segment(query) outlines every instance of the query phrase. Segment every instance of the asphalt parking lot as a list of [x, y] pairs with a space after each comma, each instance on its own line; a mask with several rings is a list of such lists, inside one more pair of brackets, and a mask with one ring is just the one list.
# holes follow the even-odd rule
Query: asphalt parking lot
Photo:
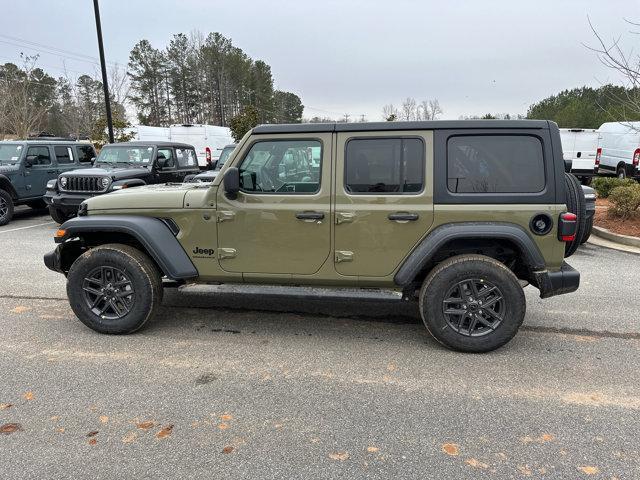
[[154, 322], [138, 334], [122, 337], [97, 335], [77, 321], [66, 303], [64, 278], [44, 268], [41, 255], [53, 248], [54, 224], [42, 213], [20, 208], [13, 223], [0, 228], [0, 373], [0, 425], [14, 425], [0, 431], [0, 470], [2, 478], [128, 478], [132, 477], [295, 478], [583, 478], [640, 478], [640, 448], [636, 439], [640, 424], [640, 304], [638, 293], [640, 256], [586, 245], [569, 262], [583, 274], [579, 292], [542, 301], [533, 287], [527, 287], [528, 310], [524, 327], [508, 346], [487, 355], [466, 355], [445, 350], [430, 338], [420, 322], [415, 306], [377, 291], [362, 293], [293, 288], [194, 287], [166, 292], [163, 306]]

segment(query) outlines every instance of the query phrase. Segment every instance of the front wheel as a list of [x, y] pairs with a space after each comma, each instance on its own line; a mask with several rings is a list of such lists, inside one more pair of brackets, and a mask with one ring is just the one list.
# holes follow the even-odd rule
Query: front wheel
[[481, 255], [461, 255], [449, 259], [436, 266], [424, 281], [419, 298], [420, 313], [427, 329], [435, 339], [447, 347], [457, 351], [476, 353], [492, 351], [508, 343], [516, 334], [524, 319], [526, 304], [524, 293], [516, 276], [503, 264], [489, 257]]
[[97, 332], [111, 334], [123, 334], [138, 331], [153, 316], [162, 299], [162, 282], [160, 273], [151, 259], [138, 249], [126, 245], [116, 244], [106, 244], [89, 250], [75, 260], [69, 272], [67, 282], [67, 293], [72, 309], [80, 321]]
[[10, 194], [4, 190], [0, 190], [0, 226], [4, 225], [10, 222], [13, 216], [14, 210], [14, 206], [12, 198]]
[[50, 215], [53, 220], [59, 224], [65, 223], [68, 219], [72, 218], [72, 215], [66, 213], [62, 210], [56, 208], [52, 206], [48, 206], [49, 213]]

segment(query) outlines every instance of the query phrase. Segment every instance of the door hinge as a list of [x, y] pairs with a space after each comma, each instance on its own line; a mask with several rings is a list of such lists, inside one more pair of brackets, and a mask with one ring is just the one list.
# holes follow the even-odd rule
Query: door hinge
[[353, 222], [354, 219], [356, 215], [355, 212], [336, 212], [335, 221], [336, 224], [349, 223]]
[[348, 262], [349, 262], [353, 261], [354, 253], [350, 251], [335, 251], [335, 263]]
[[226, 259], [235, 258], [236, 256], [236, 250], [232, 248], [218, 248], [217, 251], [217, 255], [219, 260]]
[[216, 214], [216, 220], [218, 224], [227, 220], [233, 220], [235, 216], [235, 212], [231, 211], [217, 211]]

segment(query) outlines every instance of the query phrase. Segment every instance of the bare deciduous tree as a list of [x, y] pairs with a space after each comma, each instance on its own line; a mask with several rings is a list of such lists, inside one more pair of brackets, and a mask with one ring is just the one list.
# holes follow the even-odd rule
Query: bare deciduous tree
[[388, 121], [395, 121], [398, 117], [398, 111], [396, 107], [392, 104], [388, 104], [383, 106], [382, 113], [383, 120]]
[[400, 115], [400, 119], [406, 121], [411, 121], [416, 119], [416, 108], [417, 104], [415, 99], [411, 97], [407, 97], [403, 102], [401, 108]]

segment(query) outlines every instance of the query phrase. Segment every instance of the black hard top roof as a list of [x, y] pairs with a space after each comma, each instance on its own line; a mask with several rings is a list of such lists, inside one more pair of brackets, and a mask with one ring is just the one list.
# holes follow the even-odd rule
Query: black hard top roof
[[4, 143], [9, 144], [9, 143], [16, 144], [37, 144], [60, 143], [66, 143], [79, 144], [92, 145], [88, 142], [84, 141], [80, 141], [72, 139], [56, 138], [51, 138], [43, 137], [41, 138], [34, 138], [26, 140], [17, 139], [15, 140], [4, 140], [0, 141], [0, 143]]
[[403, 130], [427, 130], [450, 129], [549, 129], [549, 122], [545, 120], [445, 120], [437, 121], [382, 122], [340, 123], [336, 122], [328, 123], [275, 124], [266, 124], [255, 127], [252, 133], [259, 134], [292, 133], [329, 132], [386, 131]]
[[194, 148], [193, 145], [183, 143], [167, 141], [130, 141], [132, 142], [127, 142], [111, 143], [104, 146], [135, 146], [140, 147], [153, 146], [157, 146], [185, 148]]

